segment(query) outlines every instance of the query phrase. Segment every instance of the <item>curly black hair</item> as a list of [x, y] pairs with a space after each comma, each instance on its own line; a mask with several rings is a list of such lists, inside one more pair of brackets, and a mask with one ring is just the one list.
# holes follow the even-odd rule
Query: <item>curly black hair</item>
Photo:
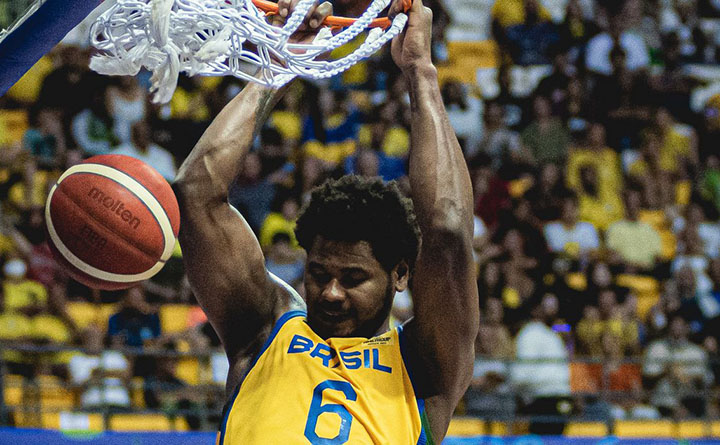
[[300, 246], [309, 251], [317, 235], [329, 240], [354, 242], [366, 241], [370, 244], [373, 254], [386, 271], [389, 271], [403, 259], [412, 271], [418, 253], [420, 238], [420, 231], [413, 208], [412, 201], [401, 193], [395, 180], [385, 184], [381, 178], [368, 178], [349, 174], [338, 179], [330, 179], [312, 191], [310, 200], [301, 210], [296, 224], [295, 233]]

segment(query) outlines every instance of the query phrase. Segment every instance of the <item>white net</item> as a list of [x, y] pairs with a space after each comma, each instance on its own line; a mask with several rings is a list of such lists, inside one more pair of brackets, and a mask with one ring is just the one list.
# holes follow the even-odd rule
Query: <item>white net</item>
[[92, 58], [90, 67], [101, 74], [114, 75], [135, 75], [143, 67], [153, 72], [152, 79], [155, 103], [164, 103], [170, 100], [177, 84], [177, 78], [181, 71], [191, 75], [232, 76], [274, 87], [280, 87], [296, 76], [315, 78], [327, 78], [342, 72], [362, 59], [370, 56], [388, 41], [401, 32], [407, 21], [406, 14], [398, 14], [387, 29], [373, 28], [361, 46], [345, 57], [335, 60], [316, 60], [319, 56], [348, 42], [367, 29], [368, 25], [386, 8], [391, 0], [374, 0], [363, 14], [352, 25], [333, 36], [329, 28], [323, 27], [312, 43], [292, 43], [289, 38], [298, 28], [316, 0], [301, 0], [282, 27], [269, 25], [263, 12], [258, 10], [251, 0], [118, 0], [117, 4], [99, 18], [92, 29], [92, 44], [102, 52]]

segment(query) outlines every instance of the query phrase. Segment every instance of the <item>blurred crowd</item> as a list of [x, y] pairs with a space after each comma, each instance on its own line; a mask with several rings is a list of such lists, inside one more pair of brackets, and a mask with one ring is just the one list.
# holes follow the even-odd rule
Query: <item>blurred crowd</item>
[[[720, 115], [720, 73], [712, 70], [720, 58], [720, 3], [713, 0], [476, 0], [433, 0], [425, 3], [434, 9], [433, 55], [439, 70], [444, 103], [467, 160], [475, 194], [475, 256], [482, 314], [473, 382], [460, 410], [471, 415], [506, 419], [516, 415], [583, 416], [590, 418], [695, 418], [720, 416], [717, 393], [720, 386]], [[233, 78], [182, 77], [171, 103], [155, 106], [148, 98], [149, 72], [133, 77], [102, 77], [88, 70], [90, 50], [81, 38], [54, 48], [0, 102], [0, 173], [2, 284], [0, 339], [4, 344], [82, 346], [82, 352], [4, 352], [6, 372], [27, 377], [52, 376], [77, 389], [79, 407], [129, 410], [140, 405], [169, 411], [212, 407], [228, 368], [216, 336], [195, 301], [184, 276], [179, 248], [161, 273], [141, 287], [124, 292], [96, 292], [69, 279], [53, 261], [45, 239], [43, 206], [49, 189], [64, 169], [94, 154], [118, 153], [139, 157], [169, 180], [213, 117], [243, 86]], [[323, 83], [295, 82], [260, 132], [229, 195], [229, 202], [243, 214], [264, 249], [268, 269], [302, 292], [304, 258], [293, 234], [294, 220], [312, 188], [328, 178], [350, 173], [396, 180], [408, 194], [407, 165], [411, 126], [407, 88], [386, 49], [340, 76]], [[399, 324], [413, 314], [410, 294], [397, 295], [392, 320]], [[200, 378], [179, 371], [194, 351], [214, 351], [192, 369]], [[469, 38], [490, 42], [492, 64], [485, 53], [462, 51]], [[476, 64], [474, 82], [453, 65], [461, 57]], [[536, 432], [557, 432], [562, 420], [535, 421]], [[185, 307], [180, 322], [171, 308]], [[140, 382], [141, 392], [135, 395], [132, 383]], [[349, 8], [346, 0], [335, 8]]]

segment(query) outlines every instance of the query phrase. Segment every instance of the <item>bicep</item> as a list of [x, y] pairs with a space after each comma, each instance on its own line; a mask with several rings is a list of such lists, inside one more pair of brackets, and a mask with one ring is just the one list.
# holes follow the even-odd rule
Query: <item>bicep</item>
[[191, 287], [230, 356], [236, 351], [251, 343], [262, 329], [272, 321], [273, 312], [276, 308], [276, 298], [275, 285], [271, 282], [264, 266], [264, 258], [255, 236], [242, 216], [226, 202], [211, 205], [206, 203], [196, 208], [181, 205], [181, 217], [183, 221], [179, 236], [186, 270]]

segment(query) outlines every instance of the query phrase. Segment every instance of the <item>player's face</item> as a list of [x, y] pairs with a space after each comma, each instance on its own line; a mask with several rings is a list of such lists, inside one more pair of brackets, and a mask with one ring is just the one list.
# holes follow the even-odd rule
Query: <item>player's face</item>
[[402, 277], [398, 280], [396, 269], [388, 273], [377, 260], [373, 254], [370, 244], [364, 241], [354, 242], [331, 241], [317, 236], [308, 254], [305, 273], [306, 300], [309, 324], [317, 334], [324, 338], [335, 337], [373, 337], [387, 320], [395, 291], [406, 286], [406, 278]]

